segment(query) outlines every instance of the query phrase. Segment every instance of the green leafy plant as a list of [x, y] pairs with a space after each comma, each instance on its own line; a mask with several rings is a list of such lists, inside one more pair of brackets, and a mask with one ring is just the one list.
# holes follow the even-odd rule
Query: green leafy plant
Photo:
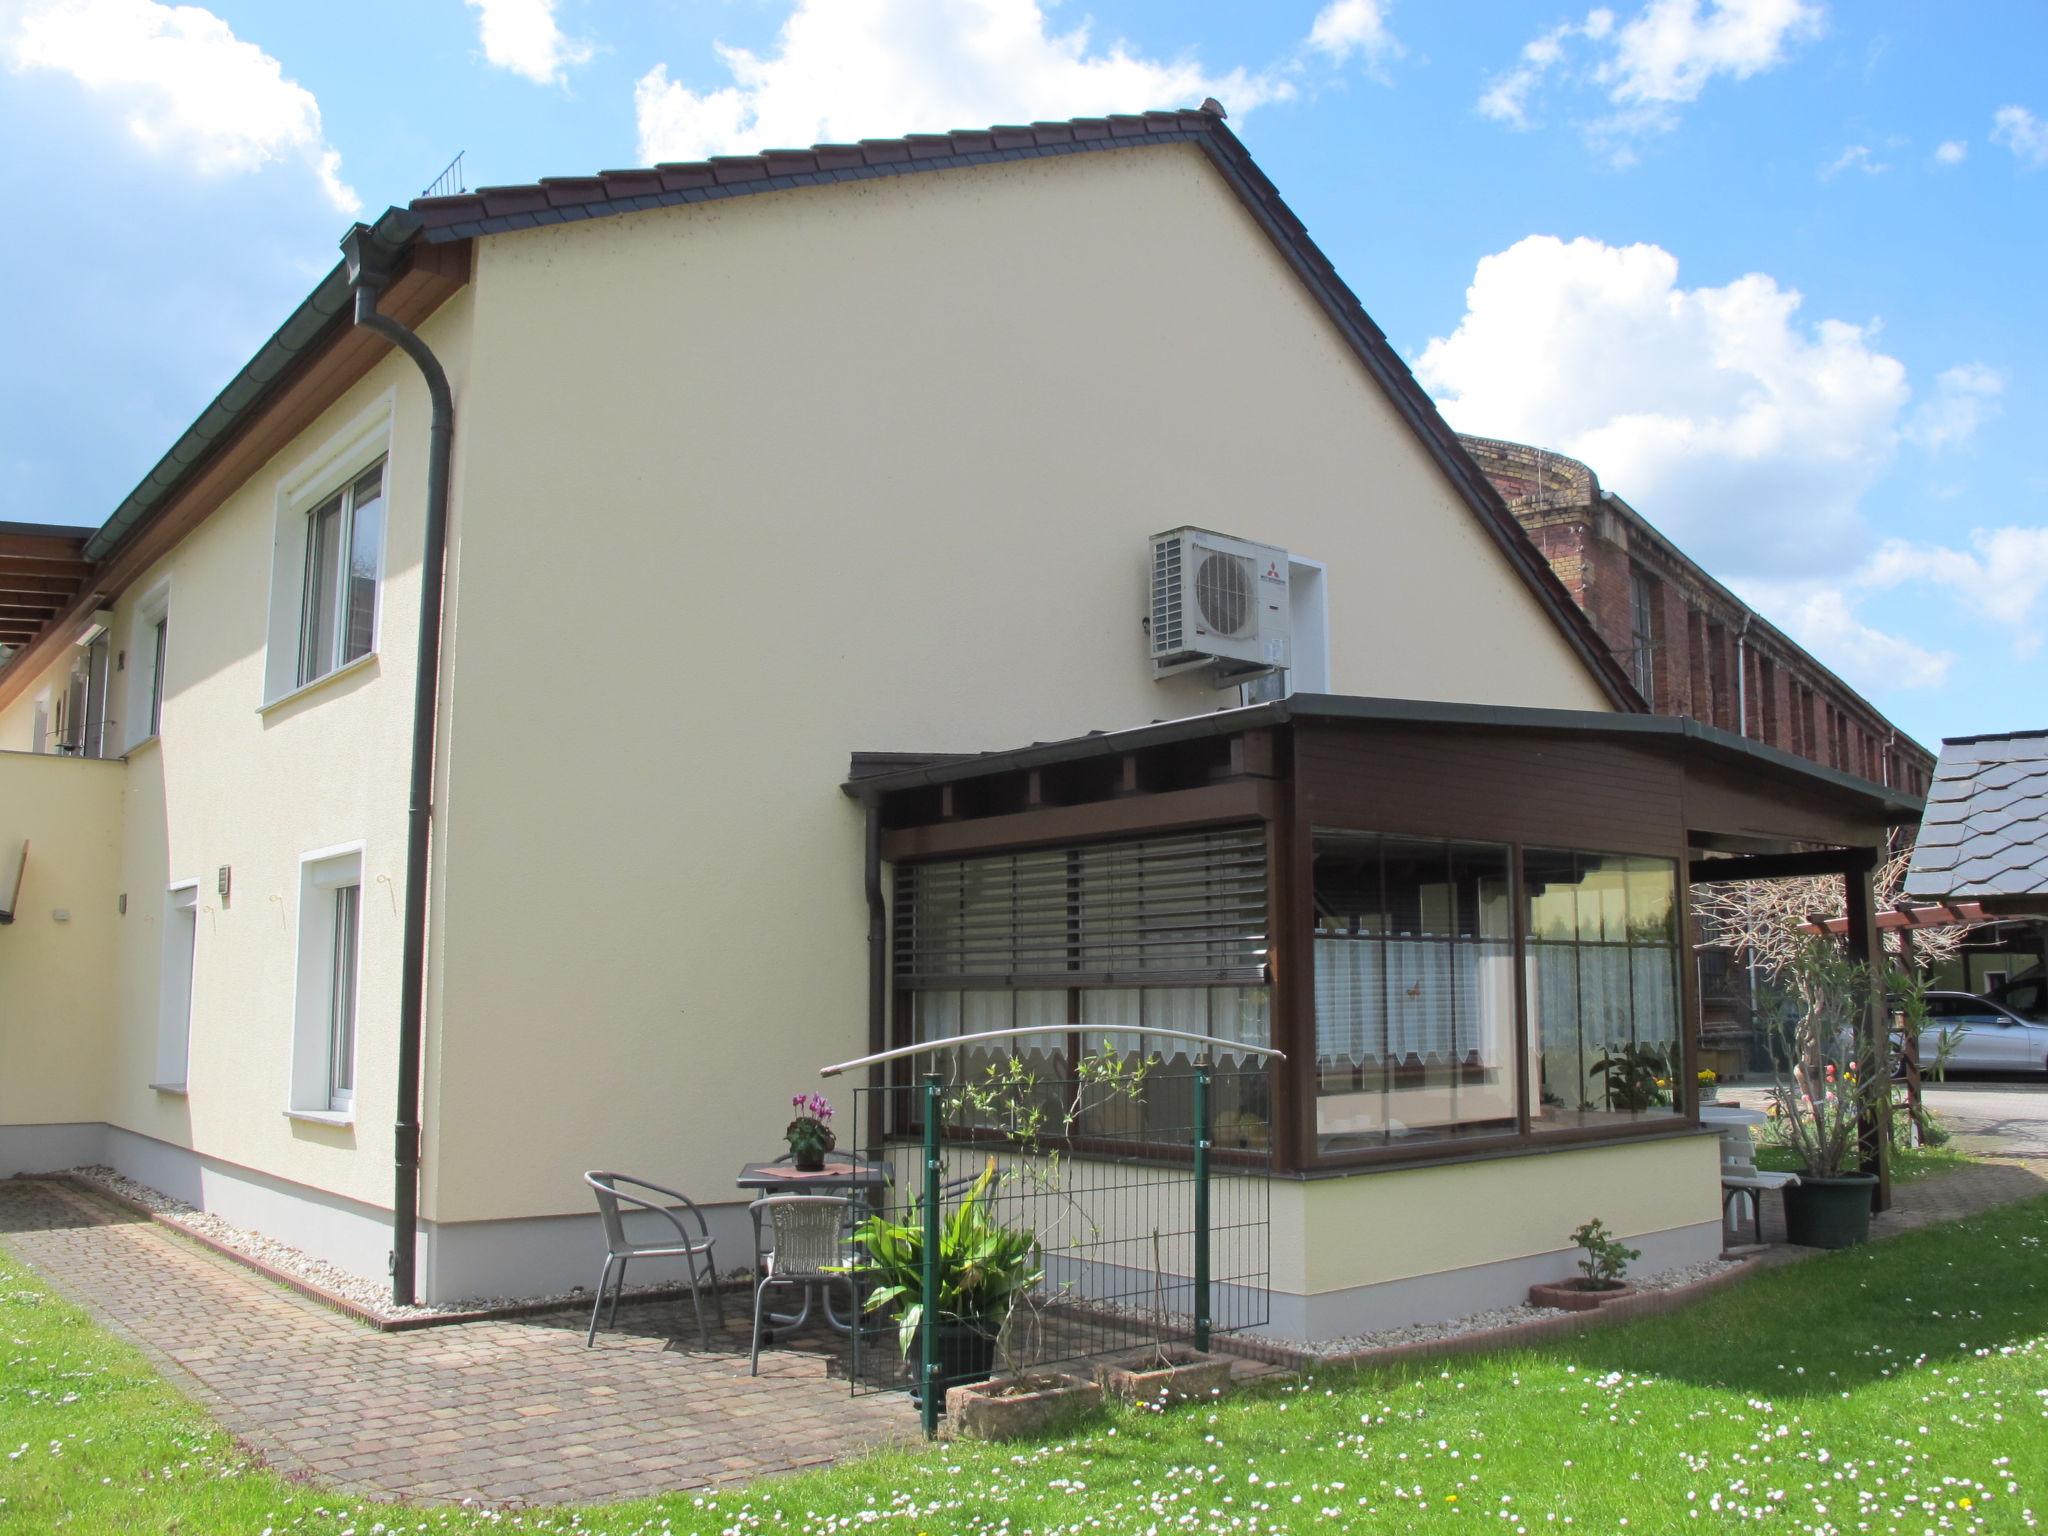
[[1669, 1054], [1661, 1047], [1630, 1042], [1609, 1045], [1605, 1054], [1592, 1064], [1588, 1077], [1601, 1077], [1609, 1107], [1639, 1113], [1671, 1103], [1672, 1069]]
[[1584, 1253], [1579, 1266], [1585, 1277], [1588, 1289], [1612, 1289], [1623, 1281], [1629, 1263], [1641, 1257], [1640, 1250], [1625, 1246], [1605, 1226], [1602, 1220], [1595, 1218], [1583, 1224], [1571, 1234], [1573, 1241]]
[[853, 1231], [864, 1255], [858, 1269], [877, 1283], [864, 1304], [870, 1313], [897, 1309], [899, 1342], [906, 1357], [929, 1311], [941, 1322], [960, 1322], [992, 1334], [1000, 1329], [1019, 1297], [1038, 1284], [1043, 1275], [1037, 1236], [1033, 1231], [1006, 1227], [987, 1215], [987, 1195], [998, 1174], [994, 1157], [939, 1227], [937, 1296], [924, 1295], [924, 1231], [921, 1202], [912, 1203], [908, 1221], [898, 1222], [878, 1213], [865, 1218]]
[[1854, 959], [1830, 941], [1807, 935], [1792, 951], [1771, 989], [1770, 1014], [1782, 1020], [1774, 1042], [1780, 1069], [1770, 1093], [1770, 1113], [1780, 1135], [1810, 1177], [1833, 1178], [1856, 1172], [1861, 1162], [1861, 1129], [1866, 1119], [1887, 1117], [1891, 1096], [1884, 1032], [1872, 1026], [1885, 996], [1885, 982], [1872, 966]]

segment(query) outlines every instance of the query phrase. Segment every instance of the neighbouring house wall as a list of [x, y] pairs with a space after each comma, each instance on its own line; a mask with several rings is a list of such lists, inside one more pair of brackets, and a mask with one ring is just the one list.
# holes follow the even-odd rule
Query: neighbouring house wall
[[[362, 1233], [391, 1202], [401, 904], [428, 419], [425, 387], [412, 363], [391, 353], [120, 597], [111, 632], [125, 661], [112, 694], [126, 760], [102, 763], [26, 756], [7, 767], [91, 777], [104, 788], [74, 835], [105, 842], [110, 868], [87, 902], [107, 947], [94, 961], [109, 998], [103, 1043], [72, 1056], [72, 1069], [91, 1078], [91, 1116], [107, 1123], [104, 1154], [128, 1173], [313, 1249], [381, 1272], [385, 1245]], [[280, 491], [323, 452], [382, 411], [391, 414], [383, 572], [374, 654], [367, 661], [265, 708], [272, 577]], [[302, 854], [359, 843], [362, 851], [355, 1124], [333, 1126], [290, 1117]], [[168, 885], [192, 879], [199, 885], [186, 1094], [153, 1090]], [[151, 648], [138, 612], [169, 581], [169, 638], [160, 736], [131, 745], [138, 673]], [[463, 391], [469, 300], [460, 293], [421, 327]], [[0, 1052], [13, 1053], [25, 1025], [6, 993]], [[26, 697], [0, 716], [0, 739], [11, 739]], [[22, 1108], [0, 1099], [0, 1123], [22, 1120]], [[0, 929], [0, 966], [10, 941], [29, 934]], [[0, 823], [12, 813], [0, 787]]]
[[481, 238], [475, 283], [477, 384], [463, 404], [466, 525], [450, 665], [449, 793], [438, 822], [446, 883], [445, 1013], [427, 1120], [438, 1129], [428, 1213], [445, 1224], [588, 1210], [583, 1168], [620, 1167], [726, 1202], [740, 1161], [776, 1153], [789, 1095], [867, 1044], [861, 813], [837, 792], [851, 749], [977, 750], [1208, 710], [1236, 701], [1193, 680], [1154, 683], [1144, 653], [1148, 534], [1189, 522], [1276, 544], [1326, 564], [1334, 691], [1592, 709], [1608, 707], [1592, 676], [1250, 218], [1194, 148], [1172, 146], [874, 180]]
[[116, 898], [124, 770], [116, 763], [0, 751], [0, 900], [13, 879], [24, 840], [31, 845], [12, 924], [0, 926], [0, 1175], [44, 1167], [32, 1138], [9, 1138], [6, 1127], [90, 1124], [104, 1119], [105, 1075], [113, 1002], [111, 983], [120, 923]]

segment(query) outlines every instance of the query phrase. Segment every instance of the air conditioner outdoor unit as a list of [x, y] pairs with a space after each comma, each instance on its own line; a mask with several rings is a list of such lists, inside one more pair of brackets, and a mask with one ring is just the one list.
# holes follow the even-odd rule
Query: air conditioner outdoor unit
[[1290, 666], [1289, 565], [1287, 551], [1190, 526], [1153, 535], [1149, 645], [1155, 679], [1198, 668], [1210, 669], [1219, 688]]

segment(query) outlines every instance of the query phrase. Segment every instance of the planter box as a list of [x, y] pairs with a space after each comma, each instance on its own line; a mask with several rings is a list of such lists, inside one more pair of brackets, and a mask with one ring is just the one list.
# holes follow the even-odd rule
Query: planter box
[[1873, 1175], [1860, 1174], [1825, 1177], [1802, 1173], [1798, 1185], [1789, 1185], [1781, 1191], [1789, 1244], [1836, 1250], [1860, 1244], [1869, 1240], [1872, 1196], [1877, 1181]]
[[1637, 1294], [1636, 1288], [1625, 1282], [1614, 1282], [1600, 1288], [1593, 1288], [1582, 1278], [1532, 1286], [1529, 1291], [1529, 1303], [1534, 1306], [1556, 1308], [1572, 1311], [1591, 1311], [1599, 1309], [1605, 1303]]
[[1232, 1378], [1232, 1362], [1226, 1357], [1209, 1354], [1184, 1345], [1168, 1345], [1158, 1349], [1149, 1348], [1096, 1365], [1096, 1379], [1105, 1393], [1133, 1403], [1178, 1402], [1210, 1398], [1229, 1388]]
[[952, 1435], [991, 1441], [1007, 1440], [1044, 1433], [1088, 1414], [1101, 1406], [1102, 1389], [1099, 1383], [1061, 1372], [1039, 1372], [949, 1388], [945, 1405]]

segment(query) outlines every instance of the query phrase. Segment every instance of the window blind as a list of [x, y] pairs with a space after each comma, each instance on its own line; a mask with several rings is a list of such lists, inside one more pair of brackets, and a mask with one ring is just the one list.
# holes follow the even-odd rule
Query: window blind
[[894, 972], [901, 988], [1114, 985], [1131, 983], [1254, 984], [1264, 981], [1267, 943], [1267, 879], [1264, 831], [1251, 827], [898, 866], [895, 879]]

